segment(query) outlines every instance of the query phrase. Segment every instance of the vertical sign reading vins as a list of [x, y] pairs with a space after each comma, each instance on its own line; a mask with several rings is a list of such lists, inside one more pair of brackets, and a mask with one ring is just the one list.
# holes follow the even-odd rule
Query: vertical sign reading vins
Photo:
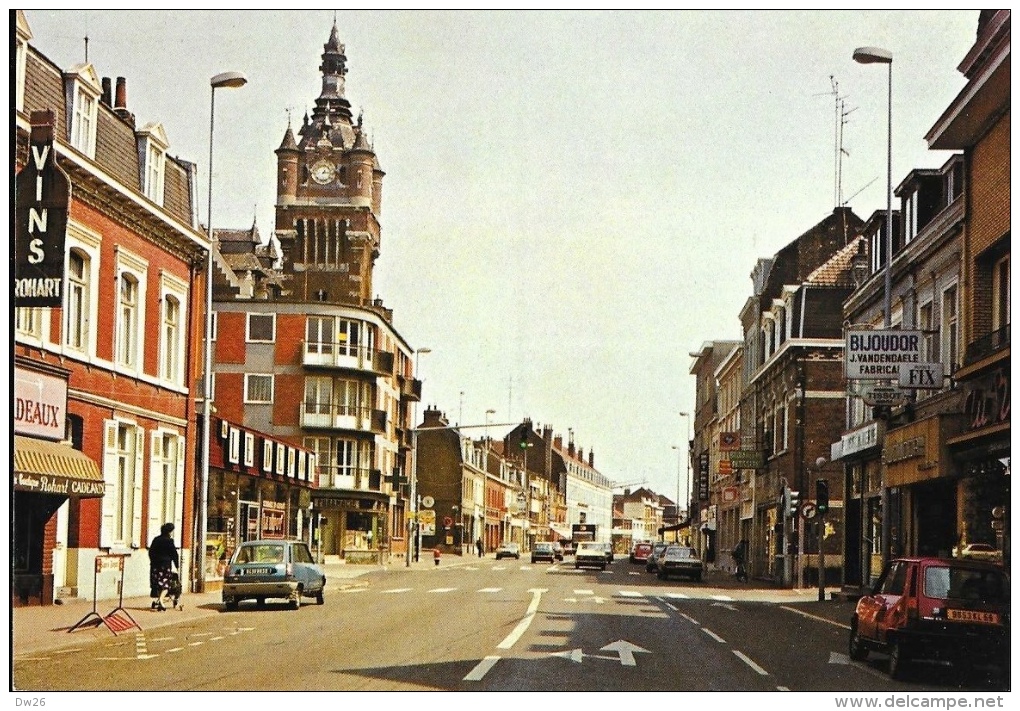
[[30, 142], [27, 163], [15, 179], [15, 229], [14, 250], [15, 254], [14, 303], [16, 307], [58, 308], [62, 306], [64, 271], [64, 247], [70, 197], [70, 186], [67, 177], [57, 165], [53, 142], [54, 115], [51, 110], [32, 112]]

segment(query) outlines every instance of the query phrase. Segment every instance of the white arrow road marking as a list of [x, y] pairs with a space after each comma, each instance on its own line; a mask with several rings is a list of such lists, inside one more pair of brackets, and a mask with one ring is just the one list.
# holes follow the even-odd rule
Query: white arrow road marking
[[732, 650], [734, 654], [760, 675], [768, 675], [768, 672], [761, 667], [748, 657], [738, 650]]
[[432, 589], [427, 592], [431, 593], [444, 593], [454, 591], [458, 588], [452, 587], [446, 588], [438, 588]]
[[480, 589], [476, 592], [483, 593], [495, 593], [499, 592], [503, 589], [501, 588], [482, 588], [484, 589]]
[[707, 628], [702, 627], [703, 632], [717, 641], [721, 643], [725, 643], [725, 640]]
[[647, 650], [624, 640], [619, 640], [608, 645], [603, 646], [600, 651], [614, 651], [618, 653], [621, 665], [626, 666], [636, 666], [636, 662], [634, 656], [634, 652], [649, 653]]
[[485, 675], [499, 660], [500, 656], [486, 656], [464, 677], [463, 681], [480, 681]]
[[548, 589], [533, 588], [528, 590], [533, 596], [524, 618], [520, 621], [513, 631], [498, 645], [498, 649], [509, 649], [514, 645], [528, 628], [535, 616], [540, 602], [542, 593], [547, 592]]
[[569, 659], [571, 661], [577, 663], [582, 663], [583, 656], [589, 656], [583, 654], [582, 649], [576, 647], [576, 649], [559, 652], [555, 652], [550, 655]]
[[381, 593], [386, 594], [394, 594], [408, 592], [412, 590], [411, 588], [397, 588], [395, 589], [390, 589], [381, 591]]
[[717, 606], [722, 607], [731, 611], [737, 611], [736, 607], [730, 604], [718, 602], [713, 602], [715, 603], [711, 603], [711, 606]]
[[644, 597], [642, 593], [634, 591], [617, 591], [617, 595], [624, 597], [629, 597], [633, 598]]

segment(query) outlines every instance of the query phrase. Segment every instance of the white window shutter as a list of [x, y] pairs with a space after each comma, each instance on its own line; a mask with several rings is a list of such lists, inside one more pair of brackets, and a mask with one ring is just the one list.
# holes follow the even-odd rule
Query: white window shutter
[[147, 543], [157, 534], [162, 523], [159, 519], [162, 506], [159, 505], [164, 495], [163, 489], [162, 472], [163, 463], [161, 446], [162, 433], [153, 430], [150, 434], [150, 470], [148, 530], [143, 539]]
[[134, 485], [134, 492], [131, 535], [131, 544], [137, 548], [141, 547], [143, 499], [144, 467], [144, 430], [140, 427], [135, 429], [135, 465], [132, 473]]
[[105, 491], [102, 501], [102, 518], [99, 547], [106, 548], [112, 547], [113, 542], [114, 524], [117, 506], [120, 499], [120, 492], [117, 485], [118, 481], [117, 470], [118, 463], [117, 454], [117, 442], [118, 422], [108, 419], [104, 424], [104, 462], [103, 471], [105, 486]]
[[[177, 467], [175, 479], [174, 494], [174, 519], [175, 529], [179, 532], [178, 545], [179, 549], [183, 547], [185, 533], [183, 521], [183, 508], [185, 468], [185, 438], [179, 436], [176, 440], [177, 453], [176, 464]], [[200, 512], [199, 515], [205, 515]]]

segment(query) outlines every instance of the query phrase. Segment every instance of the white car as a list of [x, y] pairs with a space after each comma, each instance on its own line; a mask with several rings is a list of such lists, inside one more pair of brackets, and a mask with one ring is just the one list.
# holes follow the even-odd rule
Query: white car
[[993, 546], [987, 543], [971, 543], [962, 547], [959, 553], [960, 558], [1001, 563], [1002, 559], [1002, 552], [998, 550]]

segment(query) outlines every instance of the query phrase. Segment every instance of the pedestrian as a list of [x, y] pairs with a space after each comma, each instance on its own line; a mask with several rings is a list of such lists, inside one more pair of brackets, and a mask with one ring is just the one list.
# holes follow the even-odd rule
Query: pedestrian
[[748, 578], [746, 567], [746, 562], [749, 545], [747, 539], [741, 539], [733, 551], [732, 556], [736, 566], [735, 578], [739, 581], [747, 582]]
[[437, 547], [433, 549], [433, 554], [434, 562], [435, 566], [439, 566], [441, 557], [441, 550]]
[[166, 605], [170, 598], [169, 594], [174, 565], [179, 569], [179, 555], [171, 534], [174, 530], [174, 523], [164, 523], [160, 529], [160, 534], [153, 538], [148, 551], [150, 566], [150, 594], [154, 599], [150, 608], [159, 611], [165, 611]]
[[484, 553], [484, 547], [482, 539], [479, 537], [476, 541], [476, 545], [477, 553], [478, 557], [483, 557]]

